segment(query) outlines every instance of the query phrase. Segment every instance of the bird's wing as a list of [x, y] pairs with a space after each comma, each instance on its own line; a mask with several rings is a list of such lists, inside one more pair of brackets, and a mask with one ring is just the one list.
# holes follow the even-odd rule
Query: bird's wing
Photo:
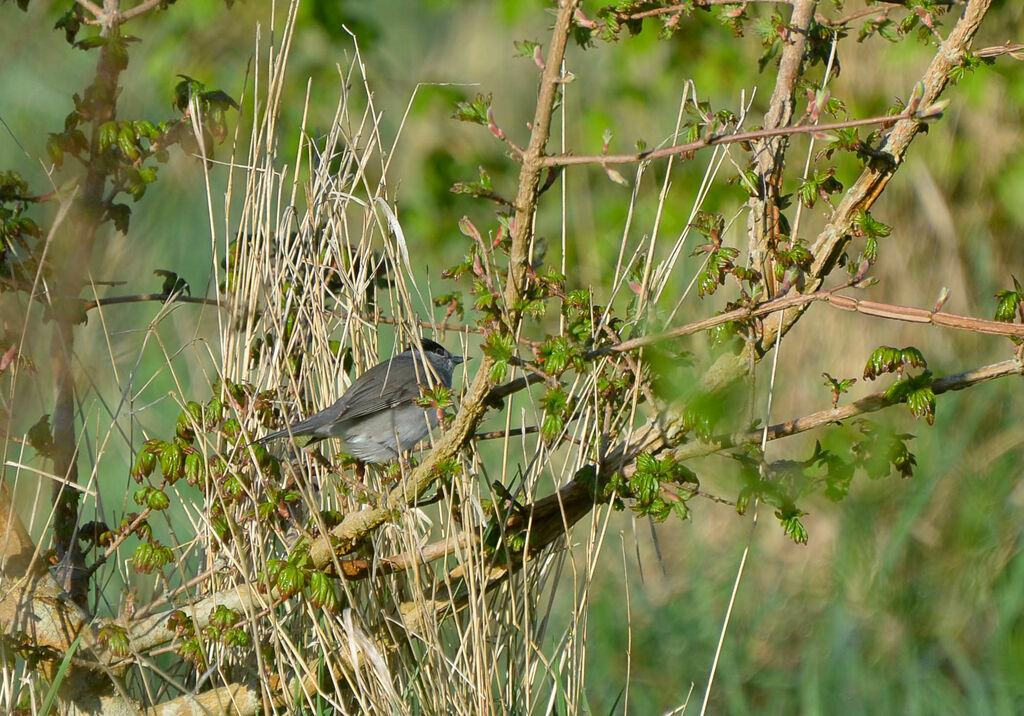
[[412, 367], [407, 364], [413, 361], [412, 356], [399, 356], [373, 367], [361, 375], [338, 401], [326, 410], [334, 413], [332, 421], [350, 420], [410, 402], [420, 397], [420, 386], [428, 383], [423, 362], [415, 361], [417, 381], [399, 381], [395, 371], [405, 372]]
[[340, 399], [330, 406], [292, 425], [287, 429], [260, 438], [257, 442], [263, 443], [289, 435], [297, 437], [311, 435], [323, 437], [323, 430], [336, 423], [369, 415], [382, 410], [409, 403], [420, 397], [420, 385], [428, 383], [422, 361], [416, 360], [416, 381], [402, 383], [393, 372], [400, 369], [407, 370], [410, 366], [403, 363], [414, 359], [410, 356], [399, 356], [375, 366], [360, 375]]

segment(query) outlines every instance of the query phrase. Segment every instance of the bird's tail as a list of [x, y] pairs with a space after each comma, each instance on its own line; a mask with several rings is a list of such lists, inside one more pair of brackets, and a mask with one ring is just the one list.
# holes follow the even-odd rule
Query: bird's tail
[[271, 433], [253, 441], [248, 445], [265, 444], [276, 439], [289, 436], [289, 431], [286, 429]]

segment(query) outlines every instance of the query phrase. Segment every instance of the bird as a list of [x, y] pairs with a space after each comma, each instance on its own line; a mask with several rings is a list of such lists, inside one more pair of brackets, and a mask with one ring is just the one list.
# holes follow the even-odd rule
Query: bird
[[421, 339], [422, 350], [412, 347], [362, 373], [336, 402], [327, 408], [282, 430], [266, 435], [255, 442], [262, 444], [283, 437], [293, 437], [300, 447], [331, 437], [340, 438], [344, 452], [364, 463], [379, 464], [398, 458], [403, 450], [408, 450], [427, 435], [430, 429], [437, 426], [439, 418], [436, 410], [423, 408], [415, 403], [421, 396], [420, 387], [440, 384], [447, 388], [451, 387], [454, 368], [465, 361], [462, 357], [454, 355], [432, 339]]

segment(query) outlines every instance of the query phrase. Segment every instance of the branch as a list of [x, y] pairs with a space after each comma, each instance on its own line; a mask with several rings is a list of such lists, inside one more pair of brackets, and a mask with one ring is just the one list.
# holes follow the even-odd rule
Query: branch
[[888, 304], [841, 295], [835, 292], [847, 288], [848, 284], [834, 289], [780, 297], [751, 307], [743, 307], [659, 333], [642, 336], [592, 350], [586, 354], [585, 359], [590, 360], [614, 352], [622, 352], [707, 330], [734, 321], [745, 321], [820, 301], [840, 310], [858, 312], [869, 316], [921, 324], [928, 323], [941, 327], [993, 335], [1012, 336], [1024, 338], [1024, 324], [1008, 323], [910, 307]]
[[480, 535], [464, 532], [424, 546], [413, 552], [408, 552], [389, 557], [375, 559], [352, 559], [339, 561], [346, 579], [363, 579], [375, 575], [382, 576], [396, 573], [427, 564], [450, 555], [458, 550], [467, 549], [478, 544], [480, 540]]
[[531, 385], [545, 381], [545, 377], [538, 373], [531, 373], [526, 375], [512, 380], [502, 385], [492, 388], [488, 393], [485, 401], [490, 404], [498, 402], [502, 400], [509, 395], [524, 389]]
[[105, 11], [100, 7], [89, 0], [76, 0], [76, 2], [89, 12], [93, 17], [93, 23], [98, 24], [106, 17]]
[[1008, 54], [1015, 59], [1019, 60], [1024, 59], [1021, 55], [1024, 50], [1024, 44], [1007, 42], [1003, 45], [997, 46], [993, 46], [981, 49], [974, 53], [978, 58], [989, 58], [999, 56], [1004, 54]]
[[113, 305], [153, 301], [164, 303], [172, 302], [200, 304], [221, 307], [215, 299], [187, 296], [178, 291], [177, 293], [145, 294], [100, 298], [84, 301], [83, 306], [86, 311], [101, 307]]
[[123, 23], [147, 12], [157, 7], [162, 3], [168, 0], [146, 0], [139, 5], [129, 10], [120, 13], [120, 21]]
[[[877, 392], [864, 397], [850, 404], [816, 412], [800, 418], [770, 426], [767, 430], [767, 440], [776, 440], [864, 414], [874, 412], [899, 403], [887, 399], [884, 392]], [[936, 395], [965, 389], [983, 382], [1012, 375], [1024, 375], [1024, 364], [1019, 360], [1009, 360], [933, 380], [931, 388]], [[765, 429], [756, 429], [718, 437], [706, 442], [698, 442], [682, 445], [669, 451], [670, 456], [681, 461], [706, 455], [743, 444], [758, 444], [762, 439]]]
[[[230, 704], [232, 714], [256, 714], [263, 710], [262, 693], [267, 693], [274, 705], [280, 706], [286, 703], [288, 695], [316, 688], [316, 683], [305, 679], [294, 679], [289, 684], [277, 677], [264, 682], [264, 691], [245, 683], [235, 683], [211, 689], [200, 694], [189, 694], [163, 702], [147, 711], [147, 715], [222, 713]], [[340, 564], [346, 579], [360, 579], [391, 574], [423, 565], [479, 544], [480, 535], [464, 532], [422, 547], [415, 551], [373, 561], [365, 559], [342, 560]], [[197, 633], [208, 626], [217, 605], [225, 605], [248, 614], [265, 608], [264, 602], [280, 602], [278, 595], [259, 595], [255, 588], [243, 586], [213, 595], [183, 609], [194, 619], [194, 627]], [[166, 626], [170, 611], [138, 621], [130, 627], [132, 646], [135, 650], [149, 649], [172, 640], [176, 634]], [[358, 668], [364, 655], [361, 649], [338, 651], [334, 668]]]
[[[747, 225], [749, 265], [763, 276], [768, 295], [773, 297], [779, 292], [776, 284], [774, 255], [782, 228], [782, 177], [788, 143], [788, 135], [772, 135], [752, 143], [752, 157], [757, 191], [748, 200], [748, 220]], [[764, 129], [769, 131], [788, 128], [793, 119], [797, 81], [801, 74], [809, 32], [817, 0], [795, 0], [789, 24], [782, 31], [782, 50], [775, 85], [763, 123]], [[812, 124], [809, 128], [821, 131], [820, 125]]]
[[874, 17], [885, 17], [892, 11], [898, 9], [907, 9], [906, 4], [894, 3], [880, 3], [859, 10], [837, 19], [830, 19], [820, 14], [815, 14], [815, 20], [825, 26], [834, 28], [843, 26], [863, 17], [873, 16]]
[[535, 426], [526, 426], [511, 428], [507, 430], [503, 429], [479, 433], [474, 434], [474, 440], [480, 440], [503, 439], [509, 437], [513, 437], [522, 436], [539, 432], [540, 428]]
[[[405, 326], [411, 323], [420, 327], [428, 328], [433, 331], [461, 333], [470, 333], [483, 334], [488, 333], [485, 329], [475, 325], [450, 323], [446, 321], [438, 322], [423, 319], [410, 321], [407, 317], [400, 319], [381, 315], [369, 316], [368, 319], [382, 324]], [[519, 343], [533, 347], [539, 347], [543, 341], [537, 341], [520, 335], [517, 339]], [[343, 312], [336, 312], [332, 314], [344, 317], [349, 315]]]
[[825, 132], [854, 127], [879, 125], [884, 128], [892, 125], [901, 120], [912, 120], [916, 115], [912, 112], [905, 112], [901, 114], [880, 116], [863, 119], [813, 125], [801, 125], [749, 131], [730, 134], [714, 135], [688, 143], [634, 153], [595, 155], [573, 155], [569, 154], [549, 155], [542, 159], [544, 166], [565, 166], [587, 164], [621, 164], [643, 162], [693, 152], [707, 147], [739, 143], [768, 138]]

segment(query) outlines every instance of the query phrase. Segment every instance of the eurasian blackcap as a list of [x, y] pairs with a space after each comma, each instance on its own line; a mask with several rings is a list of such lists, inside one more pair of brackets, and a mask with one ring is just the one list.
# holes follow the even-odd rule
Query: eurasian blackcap
[[443, 346], [429, 339], [422, 339], [422, 351], [413, 347], [371, 368], [359, 376], [333, 405], [289, 427], [259, 439], [257, 443], [264, 443], [277, 438], [291, 436], [302, 446], [330, 437], [341, 438], [343, 451], [365, 463], [381, 463], [398, 457], [402, 451], [410, 449], [438, 424], [438, 411], [421, 407], [415, 403], [422, 396], [420, 387], [440, 384], [447, 388], [451, 388], [453, 369], [465, 359], [448, 352]]

